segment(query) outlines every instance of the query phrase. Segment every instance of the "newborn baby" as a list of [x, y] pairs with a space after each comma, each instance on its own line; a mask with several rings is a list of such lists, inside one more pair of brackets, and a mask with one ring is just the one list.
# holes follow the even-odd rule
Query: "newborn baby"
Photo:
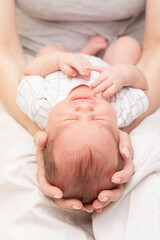
[[[123, 127], [128, 125], [141, 114], [147, 110], [148, 102], [146, 95], [142, 90], [131, 88], [126, 86], [136, 87], [137, 83], [142, 89], [146, 89], [146, 84], [143, 76], [141, 76], [141, 72], [135, 72], [135, 76], [127, 75], [125, 84], [120, 81], [122, 77], [120, 77], [119, 91], [112, 96], [104, 99], [100, 94], [97, 95], [91, 94], [90, 86], [94, 87], [94, 83], [104, 72], [107, 68], [108, 64], [100, 59], [92, 56], [67, 53], [54, 53], [54, 59], [52, 68], [54, 73], [44, 76], [46, 74], [40, 74], [41, 66], [36, 74], [30, 71], [30, 76], [25, 77], [21, 82], [18, 88], [17, 97], [17, 104], [24, 113], [46, 131], [48, 138], [46, 147], [44, 151], [44, 157], [46, 177], [49, 183], [60, 188], [64, 193], [64, 198], [74, 198], [79, 199], [84, 203], [91, 203], [97, 196], [99, 192], [105, 189], [112, 189], [117, 186], [111, 182], [111, 178], [114, 173], [122, 168], [122, 161], [119, 152], [119, 127]], [[93, 69], [89, 81], [85, 80], [79, 74], [73, 77], [74, 73], [69, 76], [65, 74], [64, 65], [71, 66], [84, 76], [84, 68]], [[47, 54], [43, 59], [46, 67], [47, 65]], [[139, 77], [134, 83], [130, 80], [134, 77]], [[128, 66], [128, 73], [132, 72], [132, 67]], [[29, 75], [27, 70], [23, 72], [23, 76]], [[141, 85], [138, 83], [143, 79]], [[101, 75], [96, 71], [101, 71]], [[124, 85], [126, 87], [121, 89]]]

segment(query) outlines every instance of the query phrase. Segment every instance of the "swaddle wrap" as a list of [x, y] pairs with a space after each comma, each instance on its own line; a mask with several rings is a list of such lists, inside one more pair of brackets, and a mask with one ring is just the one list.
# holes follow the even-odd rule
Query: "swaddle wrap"
[[[99, 74], [98, 72], [92, 71], [90, 80], [88, 81], [84, 80], [79, 74], [77, 77], [70, 77], [65, 74], [61, 71], [58, 71], [48, 75], [44, 78], [40, 76], [28, 76], [23, 79], [18, 88], [17, 97], [17, 104], [20, 108], [30, 119], [38, 124], [41, 129], [45, 129], [47, 125], [48, 117], [51, 110], [57, 103], [61, 101], [67, 97], [71, 90], [78, 86], [83, 85], [90, 86], [95, 79]], [[118, 127], [123, 127], [128, 125], [140, 115], [146, 111], [148, 107], [148, 100], [145, 94], [142, 90], [128, 87], [122, 89], [109, 99], [110, 102], [116, 112], [117, 116], [117, 121]], [[108, 64], [99, 58], [92, 56], [82, 54], [92, 65], [101, 66], [108, 66]], [[99, 93], [97, 96], [103, 99]]]

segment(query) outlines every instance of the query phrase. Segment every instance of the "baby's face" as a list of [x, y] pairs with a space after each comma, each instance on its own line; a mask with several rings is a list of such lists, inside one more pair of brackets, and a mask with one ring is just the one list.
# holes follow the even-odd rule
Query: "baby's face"
[[[91, 97], [86, 94], [82, 95], [77, 95], [70, 97], [68, 97], [62, 101], [55, 105], [55, 106], [51, 111], [48, 118], [48, 124], [46, 130], [50, 140], [52, 140], [57, 137], [60, 133], [65, 131], [69, 128], [73, 130], [74, 134], [80, 131], [84, 132], [85, 131], [90, 128], [91, 132], [95, 129], [97, 129], [97, 135], [99, 130], [99, 129], [103, 128], [103, 132], [106, 129], [111, 131], [116, 139], [118, 139], [119, 130], [118, 129], [115, 111], [114, 110], [110, 103], [102, 99], [95, 97]], [[83, 97], [85, 98], [80, 98]]]
[[65, 155], [67, 156], [79, 150], [83, 145], [88, 145], [99, 150], [104, 156], [108, 156], [108, 174], [109, 178], [117, 170], [118, 164], [117, 158], [118, 152], [118, 148], [117, 143], [119, 139], [119, 130], [117, 126], [116, 117], [115, 111], [109, 103], [103, 100], [96, 97], [85, 99], [67, 98], [56, 105], [52, 110], [49, 116], [48, 121], [48, 125], [46, 130], [48, 135], [48, 139], [52, 140], [56, 140], [54, 146], [55, 158], [60, 160], [63, 153], [64, 159], [63, 165], [65, 168]]

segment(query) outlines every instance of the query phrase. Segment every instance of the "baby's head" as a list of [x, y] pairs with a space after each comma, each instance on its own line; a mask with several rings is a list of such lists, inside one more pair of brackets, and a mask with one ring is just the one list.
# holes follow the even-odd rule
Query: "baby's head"
[[45, 169], [46, 177], [49, 183], [60, 188], [64, 193], [64, 198], [75, 198], [79, 199], [84, 203], [90, 203], [97, 198], [99, 192], [106, 189], [111, 189], [117, 186], [111, 182], [111, 178], [114, 173], [122, 168], [122, 161], [120, 157], [118, 148], [119, 142], [119, 133], [116, 121], [115, 113], [110, 104], [102, 100], [94, 98], [93, 100], [81, 100], [71, 101], [67, 99], [57, 104], [52, 110], [49, 116], [47, 129], [48, 139], [44, 154]]

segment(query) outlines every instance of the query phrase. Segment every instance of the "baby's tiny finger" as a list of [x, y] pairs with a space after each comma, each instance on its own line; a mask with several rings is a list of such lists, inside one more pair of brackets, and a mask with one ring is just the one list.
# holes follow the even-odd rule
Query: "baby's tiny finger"
[[108, 98], [112, 96], [116, 93], [116, 89], [114, 85], [111, 85], [109, 88], [102, 92], [102, 97], [107, 98]]
[[98, 85], [98, 86], [91, 90], [91, 94], [94, 95], [95, 95], [104, 91], [105, 87], [105, 83], [103, 82]]
[[108, 75], [107, 72], [102, 72], [93, 82], [90, 87], [92, 89], [96, 88], [96, 87], [104, 81], [108, 79]]
[[85, 80], [89, 80], [90, 79], [91, 71], [88, 69], [86, 68], [89, 67], [91, 65], [90, 62], [89, 62], [84, 58], [83, 57], [81, 58], [75, 63], [75, 67], [80, 74], [81, 75], [83, 76]]
[[102, 93], [108, 90], [109, 87], [110, 89], [109, 82], [108, 84], [107, 80], [105, 80], [98, 85], [98, 86], [91, 90], [91, 94], [94, 95], [99, 94], [97, 93]]
[[71, 67], [65, 64], [63, 64], [61, 68], [62, 71], [67, 75], [72, 76], [76, 76], [76, 71]]

